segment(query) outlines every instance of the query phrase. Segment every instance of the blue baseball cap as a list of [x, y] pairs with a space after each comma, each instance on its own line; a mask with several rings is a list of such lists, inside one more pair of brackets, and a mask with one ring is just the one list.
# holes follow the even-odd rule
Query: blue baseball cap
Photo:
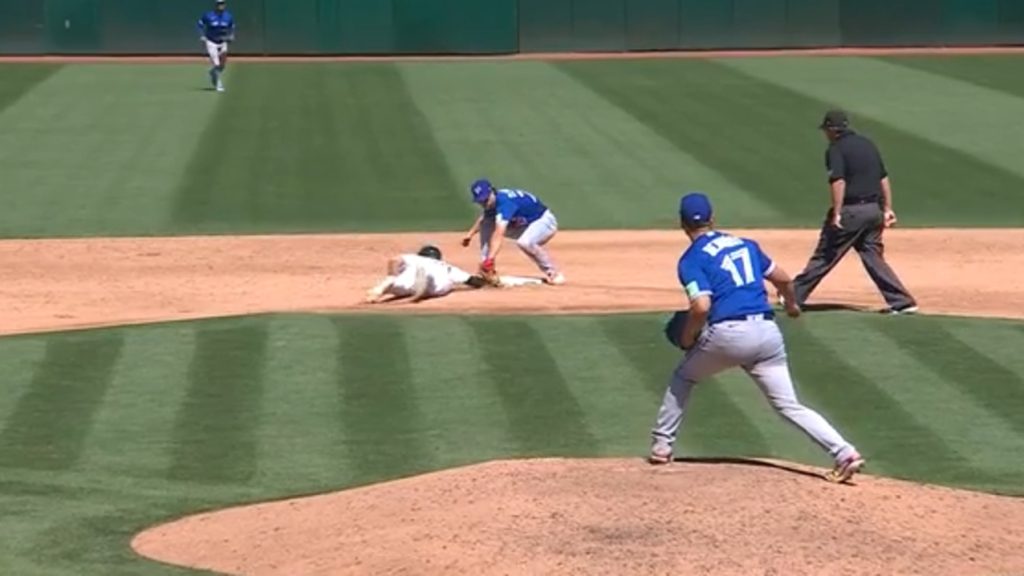
[[685, 194], [680, 200], [679, 211], [680, 217], [688, 226], [709, 225], [713, 212], [712, 206], [710, 201], [706, 195], [698, 192]]
[[473, 201], [478, 204], [483, 204], [488, 198], [493, 188], [493, 187], [490, 181], [486, 179], [480, 179], [472, 183], [470, 188]]

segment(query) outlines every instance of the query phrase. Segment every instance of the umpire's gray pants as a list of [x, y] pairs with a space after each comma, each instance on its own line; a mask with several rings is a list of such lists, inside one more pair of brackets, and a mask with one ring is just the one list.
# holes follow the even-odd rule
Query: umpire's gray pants
[[884, 248], [882, 237], [884, 226], [884, 213], [877, 203], [864, 204], [842, 207], [841, 229], [833, 227], [830, 222], [830, 211], [822, 228], [816, 248], [804, 269], [794, 280], [794, 289], [798, 304], [803, 305], [812, 292], [832, 269], [838, 264], [851, 248], [856, 250], [866, 271], [890, 307], [899, 308], [915, 305], [914, 299], [884, 258]]

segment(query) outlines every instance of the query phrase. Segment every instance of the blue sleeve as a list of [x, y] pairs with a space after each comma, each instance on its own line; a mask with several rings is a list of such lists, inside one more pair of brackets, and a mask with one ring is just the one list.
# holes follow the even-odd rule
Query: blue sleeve
[[200, 32], [205, 35], [206, 30], [206, 26], [205, 24], [206, 20], [206, 16], [205, 14], [200, 17], [200, 18], [197, 23], [197, 27]]
[[765, 253], [757, 242], [752, 241], [748, 241], [753, 249], [753, 253], [757, 255], [762, 276], [768, 276], [775, 268], [775, 262]]
[[703, 269], [703, 261], [698, 257], [690, 257], [688, 258], [684, 256], [679, 262], [677, 271], [680, 283], [684, 288], [691, 301], [701, 296], [710, 296], [712, 292], [710, 283]]
[[231, 32], [234, 32], [235, 28], [235, 21], [233, 15], [229, 14], [229, 28]]
[[498, 194], [496, 204], [497, 214], [503, 222], [507, 222], [511, 221], [518, 211], [518, 205], [511, 199]]

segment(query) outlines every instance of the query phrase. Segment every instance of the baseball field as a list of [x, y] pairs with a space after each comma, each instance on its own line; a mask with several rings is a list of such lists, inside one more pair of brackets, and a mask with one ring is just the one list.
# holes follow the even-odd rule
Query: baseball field
[[[1024, 149], [1024, 54], [896, 54], [744, 57], [705, 54], [698, 58], [418, 61], [232, 61], [223, 95], [209, 90], [202, 60], [0, 62], [0, 310], [0, 575], [253, 574], [797, 574], [801, 573], [1024, 574]], [[677, 449], [686, 460], [655, 470], [644, 463], [656, 410], [678, 357], [660, 333], [668, 312], [686, 306], [674, 267], [688, 240], [678, 229], [677, 200], [687, 190], [703, 190], [714, 200], [719, 228], [752, 236], [792, 274], [804, 267], [827, 206], [821, 114], [838, 105], [881, 147], [892, 178], [899, 225], [886, 233], [886, 256], [921, 305], [921, 315], [895, 317], [874, 313], [883, 303], [852, 252], [810, 298], [818, 309], [797, 320], [781, 319], [798, 393], [855, 443], [869, 464], [853, 485], [830, 485], [816, 476], [831, 463], [813, 444], [777, 417], [741, 371], [698, 386]], [[362, 296], [385, 271], [386, 258], [434, 242], [453, 263], [473, 271], [479, 253], [458, 243], [475, 216], [467, 185], [481, 177], [538, 194], [557, 216], [562, 229], [548, 247], [569, 281], [565, 285], [476, 290], [414, 304], [365, 305]], [[536, 267], [511, 245], [497, 260], [502, 274], [537, 275]]]

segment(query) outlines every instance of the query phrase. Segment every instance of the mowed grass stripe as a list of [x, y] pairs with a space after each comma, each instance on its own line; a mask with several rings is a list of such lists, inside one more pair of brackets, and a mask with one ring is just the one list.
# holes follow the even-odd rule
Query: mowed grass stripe
[[260, 426], [261, 406], [264, 393], [265, 360], [268, 337], [266, 321], [260, 317], [239, 320], [217, 321], [196, 324], [195, 348], [189, 370], [187, 396], [179, 407], [174, 432], [171, 463], [166, 475], [171, 480], [218, 484], [245, 484], [252, 480], [257, 468], [259, 455], [257, 431]]
[[[676, 456], [754, 456], [771, 454], [772, 450], [759, 431], [735, 404], [718, 379], [712, 378], [698, 384], [691, 393], [686, 415], [678, 433], [676, 448]], [[673, 350], [663, 336], [662, 327], [667, 318], [658, 318], [645, 315], [623, 315], [602, 318], [599, 323], [608, 340], [614, 344], [621, 354], [643, 378], [639, 386], [651, 401], [647, 425], [648, 443], [650, 430], [654, 426], [657, 413], [672, 376], [683, 354]]]
[[[913, 358], [902, 340], [890, 338], [879, 321], [885, 320], [899, 322], [906, 319], [882, 317], [869, 320], [854, 318], [840, 331], [817, 322], [811, 326], [812, 331], [834, 354], [841, 355], [869, 381], [890, 400], [912, 415], [912, 421], [926, 428], [930, 436], [939, 438], [944, 446], [955, 453], [958, 461], [966, 462], [969, 473], [982, 479], [987, 473], [1012, 472], [1012, 468], [1005, 460], [1005, 453], [997, 448], [1007, 441], [997, 425], [985, 420], [988, 415], [947, 381], [936, 377], [934, 373]], [[935, 466], [947, 461], [948, 456], [934, 451], [935, 447], [912, 451], [920, 456], [920, 460], [906, 461], [902, 466], [916, 468], [924, 465], [924, 476], [958, 481], [961, 464], [950, 465], [948, 470], [935, 470]], [[870, 417], [873, 425], [880, 426], [889, 419]], [[895, 437], [895, 442], [908, 442], [907, 437]], [[905, 445], [901, 450], [905, 459], [907, 453]]]
[[903, 396], [896, 396], [890, 386], [891, 375], [882, 375], [871, 367], [877, 362], [883, 362], [890, 352], [874, 350], [869, 353], [861, 348], [867, 344], [864, 332], [858, 332], [858, 322], [848, 317], [827, 319], [809, 317], [786, 325], [785, 335], [793, 373], [800, 397], [832, 423], [834, 427], [868, 459], [872, 472], [904, 477], [952, 481], [961, 474], [971, 469], [972, 463], [949, 444], [932, 423], [922, 418], [913, 403], [905, 404]]
[[0, 434], [0, 466], [44, 470], [64, 470], [72, 468], [77, 464], [92, 428], [94, 416], [101, 406], [111, 382], [123, 346], [123, 334], [113, 331], [90, 331], [49, 337], [46, 341], [45, 354], [32, 379], [29, 390], [21, 396], [13, 413], [7, 420]]
[[586, 456], [598, 454], [600, 450], [583, 411], [568, 387], [565, 375], [560, 373], [551, 352], [544, 343], [534, 326], [525, 318], [474, 318], [466, 318], [481, 349], [487, 377], [501, 400], [508, 422], [510, 435], [517, 444], [519, 456]]
[[[1018, 453], [1024, 454], [1024, 381], [1022, 375], [991, 359], [975, 348], [978, 344], [968, 345], [956, 338], [941, 321], [928, 320], [911, 325], [900, 323], [878, 323], [877, 328], [888, 336], [891, 342], [898, 343], [902, 350], [914, 358], [921, 367], [926, 368], [937, 383], [927, 387], [932, 390], [951, 385], [965, 397], [970, 399], [966, 406], [957, 403], [957, 411], [961, 413], [965, 409], [982, 417], [982, 422], [971, 427], [987, 426], [992, 417], [1000, 419], [1003, 425], [1015, 431], [1017, 436], [1016, 443], [1007, 437], [1008, 442], [1018, 447]], [[999, 341], [988, 341], [987, 347], [1003, 346]], [[979, 408], [989, 413], [976, 412]]]
[[197, 91], [195, 82], [203, 73], [192, 64], [167, 66], [82, 64], [65, 66], [33, 89], [29, 98], [22, 98], [0, 113], [0, 165], [7, 208], [0, 215], [0, 236], [148, 235], [173, 232], [169, 220], [178, 182], [187, 169], [188, 161], [218, 103], [217, 95]]
[[585, 417], [590, 431], [605, 454], [644, 457], [649, 446], [651, 421], [659, 405], [645, 389], [646, 373], [638, 372], [635, 366], [608, 337], [596, 317], [535, 318], [532, 323]]
[[[742, 59], [722, 60], [723, 64], [743, 73], [752, 81], [768, 82], [824, 103], [805, 110], [803, 122], [816, 127], [825, 104], [848, 108], [857, 126], [874, 136], [887, 156], [896, 194], [905, 191], [899, 198], [915, 197], [913, 204], [898, 200], [905, 213], [910, 209], [920, 221], [934, 224], [960, 222], [985, 226], [1018, 225], [1023, 204], [1018, 191], [1024, 183], [1024, 167], [1019, 160], [1019, 151], [1024, 148], [1024, 99], [975, 84], [870, 58], [794, 58]], [[964, 189], [985, 198], [987, 202], [962, 203]], [[931, 222], [945, 213], [945, 220]]]
[[[1000, 165], [986, 156], [972, 156], [963, 139], [977, 130], [935, 129], [948, 121], [948, 109], [968, 109], [958, 116], [957, 123], [970, 123], [977, 107], [972, 101], [953, 104], [905, 79], [885, 77], [858, 70], [838, 73], [851, 59], [759, 58], [720, 60], [655, 60], [640, 62], [565, 62], [561, 67], [649, 125], [709, 167], [727, 175], [740, 186], [757, 193], [763, 202], [787, 207], [781, 216], [768, 212], [748, 214], [742, 200], [726, 196], [717, 200], [719, 225], [818, 226], [828, 202], [824, 162], [825, 141], [817, 127], [826, 108], [844, 104], [852, 111], [854, 127], [874, 138], [882, 150], [891, 173], [900, 210], [915, 217], [903, 221], [908, 225], [1018, 225], [1020, 211], [995, 208], [1021, 206], [1015, 191], [1024, 186], [1020, 164]], [[970, 188], [993, 202], [963, 204], [962, 191]], [[899, 96], [888, 94], [899, 84]], [[1017, 133], [1002, 131], [1004, 140]], [[824, 77], [835, 79], [832, 83], [819, 81]]]
[[[0, 64], [0, 112], [14, 103], [30, 94], [35, 87], [45, 81], [61, 69], [62, 65], [46, 64]], [[0, 122], [0, 130], [5, 128]]]
[[260, 444], [257, 480], [261, 485], [278, 486], [294, 492], [306, 492], [326, 485], [346, 483], [348, 464], [343, 432], [337, 425], [339, 398], [337, 393], [338, 347], [338, 333], [330, 319], [319, 316], [278, 316], [267, 319], [268, 339], [266, 350], [264, 395], [259, 427], [255, 430]]
[[588, 227], [621, 228], [671, 224], [674, 205], [683, 187], [701, 188], [736, 197], [741, 216], [768, 215], [777, 210], [732, 182], [725, 173], [716, 172], [665, 137], [552, 64], [544, 62], [432, 63], [419, 62], [399, 64], [405, 83], [432, 130], [468, 205], [467, 187], [472, 180], [487, 175], [498, 185], [528, 189], [541, 197], [558, 216], [562, 226], [570, 228]]
[[43, 357], [45, 352], [45, 338], [33, 336], [11, 337], [0, 339], [0, 364], [3, 368], [6, 377], [0, 380], [0, 431], [4, 426], [15, 410], [19, 399], [31, 390], [32, 376]]
[[1024, 77], [1019, 72], [1024, 61], [1019, 55], [975, 55], [958, 57], [949, 55], [935, 56], [917, 55], [913, 56], [895, 56], [879, 58], [884, 62], [930, 73], [1004, 92], [1017, 97], [1024, 97]]
[[406, 328], [403, 333], [411, 367], [410, 379], [422, 416], [421, 443], [438, 467], [448, 467], [479, 460], [506, 457], [515, 453], [518, 446], [510, 434], [509, 422], [500, 396], [488, 377], [484, 354], [471, 328], [463, 319], [454, 317], [431, 317], [405, 319]]
[[190, 323], [148, 327], [144, 326], [123, 329], [124, 343], [120, 361], [102, 405], [96, 414], [92, 432], [87, 441], [83, 459], [78, 469], [103, 474], [113, 485], [139, 478], [162, 478], [167, 465], [166, 457], [172, 453], [177, 412], [187, 393], [188, 371], [195, 343], [195, 328]]
[[336, 381], [339, 395], [339, 420], [350, 469], [347, 475], [355, 483], [377, 481], [429, 469], [433, 462], [431, 453], [426, 449], [423, 436], [424, 422], [411, 380], [411, 367], [403, 331], [409, 328], [398, 318], [382, 315], [344, 317], [333, 320], [339, 343]]
[[[729, 178], [732, 187], [705, 189], [715, 197], [719, 225], [776, 226], [802, 225], [813, 219], [820, 219], [823, 207], [807, 200], [813, 191], [822, 189], [822, 140], [818, 133], [793, 128], [809, 104], [767, 83], [754, 81], [728, 68], [707, 60], [649, 60], [631, 62], [599, 61], [562, 62], [557, 65], [565, 72], [623, 110], [706, 167]], [[703, 185], [685, 176], [671, 184], [674, 195]]]
[[943, 327], [961, 342], [1017, 375], [1016, 386], [1024, 385], [1020, 378], [1024, 373], [1024, 354], [1020, 354], [1024, 347], [1024, 323], [1013, 321], [974, 320], [970, 321], [945, 322]]
[[448, 173], [443, 156], [434, 143], [430, 129], [415, 108], [393, 63], [355, 64], [246, 64], [234, 66], [225, 100], [193, 154], [188, 175], [179, 185], [174, 213], [176, 221], [183, 228], [205, 230], [385, 230], [395, 228], [436, 229], [461, 228], [471, 211]]

